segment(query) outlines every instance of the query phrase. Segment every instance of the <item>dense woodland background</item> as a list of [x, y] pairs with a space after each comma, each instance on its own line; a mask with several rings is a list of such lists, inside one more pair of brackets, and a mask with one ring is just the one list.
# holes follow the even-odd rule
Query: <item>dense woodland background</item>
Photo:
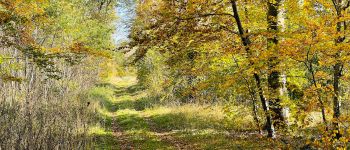
[[[349, 72], [350, 54], [349, 36], [350, 0], [127, 0], [0, 0], [0, 149], [346, 149], [350, 147], [349, 108], [350, 76]], [[112, 35], [123, 34], [118, 32], [116, 6], [132, 11], [126, 23], [128, 40], [115, 42]]]

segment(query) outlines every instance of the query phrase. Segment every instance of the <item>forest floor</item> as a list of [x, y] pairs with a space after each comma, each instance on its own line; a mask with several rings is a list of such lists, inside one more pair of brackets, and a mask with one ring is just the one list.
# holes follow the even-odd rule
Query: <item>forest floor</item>
[[253, 130], [237, 130], [227, 129], [223, 120], [224, 116], [221, 108], [215, 106], [211, 107], [192, 104], [178, 106], [160, 105], [156, 103], [156, 99], [148, 96], [146, 91], [139, 86], [135, 77], [131, 76], [112, 79], [109, 83], [101, 84], [92, 91], [92, 95], [99, 101], [99, 105], [98, 114], [102, 119], [100, 126], [92, 127], [91, 134], [96, 138], [96, 149], [119, 149], [123, 150], [140, 149], [150, 150], [157, 149], [234, 149], [275, 149], [292, 146], [278, 140], [271, 141], [264, 136]]

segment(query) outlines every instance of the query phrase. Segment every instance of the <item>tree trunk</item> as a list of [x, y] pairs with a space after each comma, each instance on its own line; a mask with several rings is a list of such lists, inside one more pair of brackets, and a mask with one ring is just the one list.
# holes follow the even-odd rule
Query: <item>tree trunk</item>
[[[253, 108], [252, 106], [253, 110], [252, 108], [253, 112], [253, 117], [257, 127], [259, 129], [259, 133], [262, 134], [262, 130], [259, 119], [258, 114], [258, 108], [257, 101], [255, 95], [251, 95], [255, 97], [251, 97], [253, 103], [252, 104]], [[251, 93], [254, 94], [256, 93]]]
[[[338, 139], [341, 137], [340, 130], [339, 118], [341, 114], [340, 107], [340, 78], [342, 74], [342, 70], [343, 64], [339, 59], [339, 58], [341, 54], [341, 50], [337, 50], [336, 55], [335, 53], [335, 58], [337, 62], [333, 67], [334, 71], [333, 78], [333, 87], [334, 91], [333, 102], [333, 118], [337, 120], [333, 123], [333, 130], [337, 130], [336, 137]], [[350, 6], [343, 6], [343, 0], [335, 0], [337, 1], [333, 1], [337, 15], [338, 19], [342, 17], [343, 17], [343, 11], [344, 11]], [[346, 22], [342, 22], [338, 22], [336, 26], [336, 30], [338, 33], [341, 32], [347, 28]], [[345, 41], [345, 36], [340, 36], [335, 40], [335, 44], [341, 43]]]
[[[257, 91], [256, 93], [256, 88], [251, 86], [250, 81], [249, 83], [249, 79], [247, 79], [243, 74], [242, 76], [242, 80], [243, 78], [245, 82], [248, 89], [250, 98], [252, 102], [252, 107], [253, 117], [257, 127], [259, 129], [259, 133], [262, 134], [262, 127], [261, 127], [259, 118], [258, 113], [258, 105], [256, 97]], [[241, 69], [239, 65], [237, 60], [234, 57], [234, 60], [236, 64], [237, 68]]]
[[[268, 137], [274, 138], [275, 136], [275, 132], [274, 127], [272, 123], [272, 120], [271, 115], [269, 111], [268, 101], [266, 99], [263, 93], [263, 89], [261, 83], [260, 76], [256, 73], [255, 72], [253, 76], [256, 82], [258, 90], [258, 94], [260, 98], [264, 112], [265, 112], [266, 121], [266, 125], [268, 133]], [[241, 35], [241, 39], [248, 55], [248, 57], [251, 57], [251, 53], [249, 47], [248, 47], [250, 44], [251, 43], [249, 38], [244, 36], [244, 30], [239, 16], [237, 7], [236, 2], [235, 0], [231, 0], [231, 3], [233, 11], [234, 18], [238, 27], [239, 33]], [[249, 62], [252, 64], [253, 66], [253, 62]]]
[[268, 137], [275, 138], [275, 131], [274, 126], [272, 120], [271, 114], [269, 108], [269, 103], [264, 96], [260, 78], [257, 74], [254, 74], [254, 77], [257, 83], [258, 90], [260, 99], [262, 104], [263, 109], [265, 113], [266, 119], [266, 124], [265, 126], [268, 132]]
[[[187, 74], [188, 74], [187, 78], [187, 82], [190, 93], [186, 96], [186, 103], [193, 103], [195, 100], [195, 95], [194, 97], [195, 90], [195, 86], [194, 88], [193, 82], [195, 81], [196, 77], [193, 73], [189, 71]], [[194, 68], [195, 64], [195, 58], [197, 54], [195, 51], [190, 51], [187, 55], [188, 60], [190, 64], [190, 69]]]
[[328, 130], [328, 126], [326, 116], [324, 103], [322, 99], [321, 91], [318, 89], [317, 84], [316, 78], [315, 76], [315, 72], [312, 62], [313, 64], [313, 62], [309, 60], [309, 53], [308, 51], [307, 59], [307, 63], [309, 63], [309, 66], [306, 64], [307, 67], [312, 76], [312, 84], [313, 84], [317, 91], [318, 100], [321, 106], [321, 110], [322, 116], [323, 121], [326, 127], [326, 130]]
[[284, 96], [281, 78], [281, 72], [276, 68], [279, 63], [278, 56], [278, 50], [276, 47], [278, 43], [277, 35], [274, 33], [278, 32], [278, 21], [279, 7], [281, 4], [281, 0], [279, 0], [271, 1], [271, 0], [267, 2], [268, 10], [267, 14], [268, 30], [273, 34], [272, 36], [267, 38], [267, 48], [272, 52], [272, 56], [269, 59], [269, 71], [270, 73], [268, 78], [269, 92], [269, 98], [271, 103], [270, 105], [271, 109], [273, 112], [272, 114], [274, 122], [274, 125], [279, 127], [282, 128], [286, 127], [286, 123], [285, 118], [283, 112], [283, 106], [281, 106], [281, 100], [282, 102], [281, 96]]
[[341, 137], [340, 130], [339, 121], [338, 121], [341, 114], [340, 109], [340, 99], [339, 95], [340, 91], [339, 82], [341, 74], [341, 66], [343, 66], [339, 63], [335, 64], [337, 65], [334, 65], [333, 88], [334, 88], [333, 105], [333, 113], [334, 111], [333, 118], [337, 119], [336, 120], [333, 124], [334, 128], [334, 130], [337, 130], [336, 138], [340, 138]]

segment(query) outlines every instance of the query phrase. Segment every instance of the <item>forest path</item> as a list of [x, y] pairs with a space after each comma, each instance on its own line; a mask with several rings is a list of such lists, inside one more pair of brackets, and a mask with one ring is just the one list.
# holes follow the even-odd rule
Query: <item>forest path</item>
[[[189, 149], [193, 150], [198, 149], [261, 149], [270, 148], [276, 146], [256, 132], [252, 131], [229, 132], [224, 126], [222, 108], [204, 106], [191, 104], [178, 106], [160, 105], [159, 99], [148, 95], [147, 91], [140, 86], [134, 76], [112, 78], [109, 83], [99, 85], [101, 89], [97, 90], [101, 92], [99, 96], [102, 107], [99, 114], [104, 117], [104, 127], [106, 131], [99, 139], [97, 149], [115, 149], [128, 150], [139, 149], [143, 150], [168, 149]], [[257, 139], [262, 142], [256, 143]]]
[[[146, 92], [137, 82], [136, 77], [130, 76], [125, 77], [118, 77], [114, 78], [110, 81], [111, 85], [107, 85], [113, 88], [114, 94], [113, 93], [114, 98], [109, 100], [104, 106], [107, 111], [108, 109], [108, 115], [112, 118], [112, 122], [110, 128], [112, 129], [113, 135], [118, 146], [114, 147], [109, 145], [107, 149], [119, 149], [123, 150], [134, 149], [187, 149], [184, 144], [180, 144], [172, 137], [170, 132], [162, 131], [156, 129], [154, 125], [158, 124], [152, 120], [149, 112], [155, 111], [151, 109], [154, 104], [155, 106], [155, 100], [148, 96]], [[110, 142], [111, 145], [114, 142]]]

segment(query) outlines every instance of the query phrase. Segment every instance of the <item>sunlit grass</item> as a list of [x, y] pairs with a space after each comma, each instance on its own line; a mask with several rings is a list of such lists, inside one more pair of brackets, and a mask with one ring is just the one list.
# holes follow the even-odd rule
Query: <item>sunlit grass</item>
[[110, 131], [106, 131], [106, 129], [101, 127], [102, 126], [93, 126], [92, 128], [91, 126], [88, 133], [91, 135], [96, 135], [100, 136], [107, 135], [112, 135], [112, 132]]
[[112, 131], [108, 131], [100, 126], [93, 126], [95, 127], [90, 127], [89, 134], [94, 140], [94, 149], [108, 150], [112, 150], [119, 149], [118, 142], [116, 138], [115, 140], [115, 136], [114, 136]]
[[163, 141], [156, 132], [153, 132], [146, 129], [134, 129], [126, 131], [126, 133], [130, 138], [130, 142], [131, 140], [134, 144], [135, 148], [140, 149], [146, 149], [144, 150], [151, 149], [174, 149], [172, 145], [168, 142]]

